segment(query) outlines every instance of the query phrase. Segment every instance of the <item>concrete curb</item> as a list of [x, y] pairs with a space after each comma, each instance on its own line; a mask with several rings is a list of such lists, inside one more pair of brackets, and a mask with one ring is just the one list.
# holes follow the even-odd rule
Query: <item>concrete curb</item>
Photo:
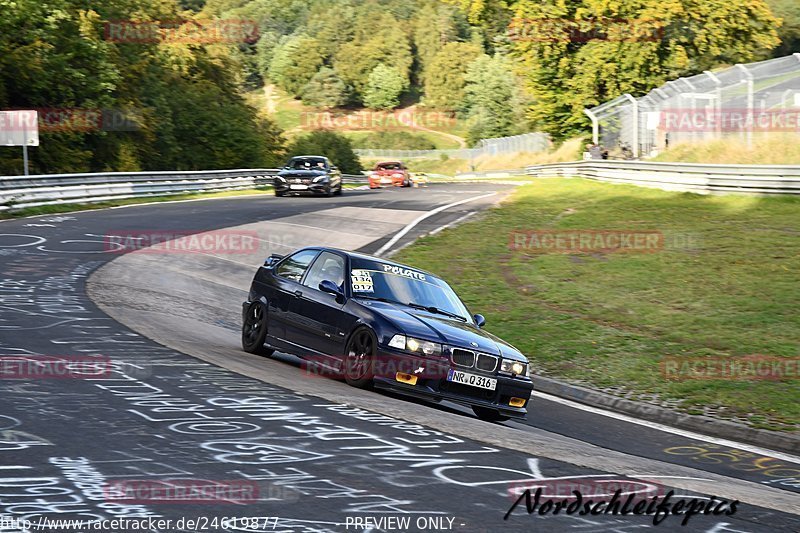
[[752, 428], [732, 422], [699, 415], [690, 415], [646, 403], [629, 400], [583, 387], [540, 376], [533, 376], [535, 390], [594, 407], [622, 413], [645, 420], [710, 436], [719, 437], [795, 455], [800, 455], [800, 436]]

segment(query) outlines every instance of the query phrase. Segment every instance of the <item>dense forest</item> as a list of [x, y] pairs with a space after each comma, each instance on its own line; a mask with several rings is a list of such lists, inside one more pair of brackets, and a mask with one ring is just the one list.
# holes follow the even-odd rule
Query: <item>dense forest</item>
[[[322, 109], [357, 108], [384, 110], [410, 105], [451, 113], [468, 123], [470, 139], [544, 130], [558, 139], [587, 131], [582, 109], [626, 93], [641, 94], [673, 78], [735, 63], [759, 60], [800, 50], [800, 4], [794, 0], [677, 0], [670, 2], [655, 0], [218, 0], [0, 0], [0, 109], [40, 109], [41, 145], [30, 152], [34, 172], [224, 168], [274, 165], [286, 152], [287, 140], [264, 111], [249, 105], [245, 95], [271, 83], [311, 107]], [[203, 29], [208, 37], [213, 24], [224, 22], [239, 32], [224, 38], [197, 38], [198, 33], [179, 35], [169, 29], [189, 22]], [[18, 149], [0, 150], [0, 174], [19, 174], [21, 156]], [[105, 116], [124, 117], [124, 128], [106, 127]], [[87, 127], [74, 127], [92, 111], [101, 117]]]

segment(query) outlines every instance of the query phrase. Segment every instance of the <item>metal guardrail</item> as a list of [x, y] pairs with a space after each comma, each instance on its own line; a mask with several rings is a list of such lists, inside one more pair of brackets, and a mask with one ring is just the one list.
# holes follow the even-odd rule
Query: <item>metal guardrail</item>
[[574, 162], [537, 165], [510, 171], [492, 171], [465, 173], [456, 176], [463, 179], [488, 179], [515, 176], [528, 176], [537, 178], [560, 177], [578, 177], [614, 183], [622, 183], [674, 191], [708, 193], [800, 194], [800, 166], [786, 165], [730, 165], [629, 161], [614, 162], [591, 160]]
[[[0, 211], [39, 206], [72, 203], [88, 203], [119, 199], [243, 189], [261, 186], [270, 186], [277, 169], [245, 169], [239, 170], [187, 171], [115, 173], [91, 173], [0, 177]], [[366, 175], [343, 175], [343, 183], [367, 183]]]

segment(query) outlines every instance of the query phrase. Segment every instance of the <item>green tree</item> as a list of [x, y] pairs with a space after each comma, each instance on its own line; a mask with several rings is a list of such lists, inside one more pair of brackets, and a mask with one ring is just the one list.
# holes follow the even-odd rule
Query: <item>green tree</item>
[[[763, 0], [744, 0], [737, 2], [719, 2], [708, 0], [645, 1], [609, 3], [604, 0], [543, 0], [535, 5], [524, 1], [514, 2], [515, 11], [513, 53], [518, 60], [518, 69], [534, 102], [530, 110], [530, 118], [557, 138], [585, 131], [587, 121], [582, 110], [627, 93], [640, 95], [670, 80], [725, 64], [751, 61], [762, 57], [777, 45], [776, 20]], [[553, 22], [574, 21], [575, 28], [590, 31], [598, 26], [608, 33], [606, 38], [586, 40], [569, 38], [567, 33], [552, 33]]]
[[768, 0], [769, 5], [774, 14], [782, 19], [783, 23], [778, 31], [781, 42], [774, 52], [775, 57], [785, 56], [795, 52], [800, 51], [800, 3], [796, 0]]
[[434, 57], [426, 74], [424, 87], [425, 91], [425, 106], [448, 110], [455, 110], [462, 107], [464, 97], [465, 77], [468, 67], [482, 52], [481, 48], [473, 43], [454, 42], [446, 44]]
[[368, 108], [382, 110], [396, 108], [399, 104], [399, 98], [406, 86], [406, 80], [400, 72], [395, 68], [387, 66], [381, 63], [376, 66], [370, 74], [363, 98], [364, 103]]
[[437, 1], [427, 1], [418, 11], [412, 22], [412, 37], [417, 64], [417, 77], [420, 81], [424, 80], [425, 69], [446, 43], [456, 41], [468, 34], [468, 27], [460, 17], [458, 11], [452, 7], [442, 4]]
[[315, 39], [306, 35], [298, 34], [284, 39], [274, 50], [269, 66], [268, 76], [274, 83], [294, 96], [299, 96], [304, 87], [324, 63], [323, 52], [319, 42]]
[[296, 138], [288, 147], [288, 157], [303, 155], [319, 155], [327, 157], [345, 174], [359, 174], [363, 169], [359, 159], [353, 150], [351, 142], [347, 137], [329, 130], [318, 130]]
[[343, 106], [348, 103], [351, 97], [351, 90], [337, 74], [334, 70], [328, 67], [322, 67], [311, 79], [307, 85], [303, 88], [301, 95], [303, 103], [310, 106], [326, 109]]
[[[0, 1], [0, 108], [40, 108], [40, 147], [31, 150], [32, 171], [42, 173], [127, 170], [169, 170], [255, 166], [267, 165], [282, 149], [281, 133], [272, 123], [259, 119], [240, 94], [241, 65], [229, 46], [204, 46], [190, 43], [124, 42], [124, 35], [112, 32], [111, 20], [177, 20], [179, 15], [177, 3], [133, 0], [108, 0], [96, 4], [96, 10], [87, 10], [84, 0], [55, 0], [44, 2], [32, 0]], [[135, 128], [121, 131], [100, 120], [78, 127], [45, 123], [46, 109], [68, 109], [73, 116], [112, 116], [133, 111]], [[0, 154], [0, 174], [22, 172], [18, 154], [3, 150]]]
[[351, 0], [315, 0], [311, 5], [305, 28], [306, 33], [316, 39], [320, 44], [326, 60], [334, 55], [341, 46], [353, 39], [356, 14], [355, 2]]
[[363, 98], [371, 73], [380, 62], [393, 67], [404, 77], [404, 87], [409, 85], [410, 69], [413, 59], [408, 36], [397, 20], [390, 14], [382, 10], [368, 9], [359, 14], [354, 31], [354, 39], [340, 47], [333, 59], [333, 66], [345, 82], [353, 87], [357, 96]]
[[465, 83], [463, 109], [471, 125], [468, 140], [472, 143], [483, 138], [500, 137], [517, 133], [517, 125], [520, 121], [515, 105], [518, 101], [517, 92], [517, 81], [513, 72], [513, 65], [506, 57], [482, 55], [470, 64], [465, 75]]

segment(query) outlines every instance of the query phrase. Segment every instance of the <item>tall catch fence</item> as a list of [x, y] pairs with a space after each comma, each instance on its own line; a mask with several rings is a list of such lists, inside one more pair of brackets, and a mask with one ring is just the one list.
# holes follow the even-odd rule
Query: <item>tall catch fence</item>
[[593, 120], [593, 141], [610, 150], [619, 149], [636, 157], [644, 157], [656, 154], [674, 144], [724, 138], [737, 138], [750, 145], [760, 136], [800, 134], [800, 52], [789, 56], [748, 64], [740, 64], [717, 71], [706, 71], [700, 74], [671, 81], [639, 98], [626, 94], [584, 112]]
[[474, 148], [435, 150], [403, 150], [381, 149], [355, 149], [356, 154], [363, 157], [371, 158], [394, 159], [436, 158], [444, 156], [455, 159], [471, 159], [479, 157], [521, 152], [535, 153], [546, 151], [550, 145], [550, 140], [548, 135], [544, 133], [529, 133], [520, 135], [480, 140]]

